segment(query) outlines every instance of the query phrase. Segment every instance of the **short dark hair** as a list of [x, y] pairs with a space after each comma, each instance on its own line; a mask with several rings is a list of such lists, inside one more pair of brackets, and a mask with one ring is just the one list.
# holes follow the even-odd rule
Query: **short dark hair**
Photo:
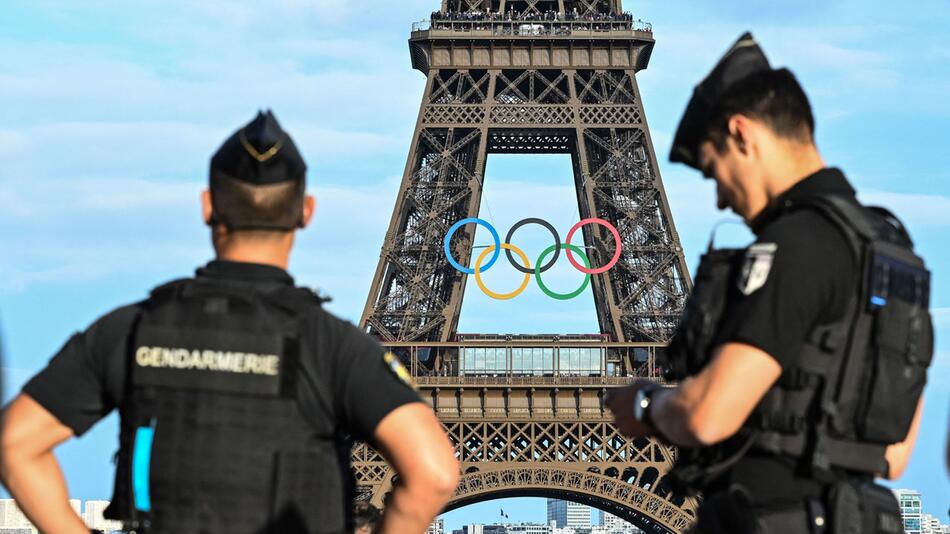
[[792, 72], [786, 68], [755, 73], [741, 80], [731, 87], [720, 97], [712, 111], [707, 126], [705, 139], [710, 140], [720, 152], [724, 150], [729, 136], [728, 121], [734, 114], [741, 114], [762, 121], [777, 135], [784, 138], [809, 143], [813, 142], [815, 127], [812, 109], [806, 94]]
[[359, 502], [354, 507], [354, 528], [357, 529], [367, 527], [373, 528], [378, 521], [381, 515], [380, 510], [371, 504], [364, 502]]
[[301, 180], [284, 181], [272, 184], [257, 185], [235, 179], [221, 173], [213, 172], [210, 182], [210, 191], [213, 209], [212, 223], [220, 223], [232, 230], [291, 230], [301, 224], [303, 215], [303, 202], [305, 194], [305, 183]]

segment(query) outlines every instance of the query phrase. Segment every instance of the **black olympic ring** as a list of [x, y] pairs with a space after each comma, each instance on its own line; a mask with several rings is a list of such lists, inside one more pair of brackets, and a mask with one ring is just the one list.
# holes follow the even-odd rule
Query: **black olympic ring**
[[[511, 244], [512, 237], [515, 231], [522, 226], [533, 223], [541, 225], [550, 231], [554, 238], [555, 250], [553, 257], [545, 265], [541, 267], [539, 272], [543, 273], [550, 269], [554, 265], [558, 258], [560, 253], [560, 247], [556, 246], [561, 243], [559, 235], [553, 225], [543, 219], [537, 218], [526, 218], [519, 221], [512, 226], [506, 236], [505, 241], [506, 244]], [[535, 274], [535, 269], [525, 267], [516, 262], [510, 249], [505, 249], [506, 255], [510, 264], [519, 271], [526, 274]]]

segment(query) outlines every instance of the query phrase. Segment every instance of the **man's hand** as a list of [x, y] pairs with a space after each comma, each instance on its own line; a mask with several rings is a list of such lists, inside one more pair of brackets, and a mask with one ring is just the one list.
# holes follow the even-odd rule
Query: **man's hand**
[[455, 450], [444, 430], [431, 408], [422, 401], [401, 406], [383, 418], [377, 427], [374, 437], [379, 450], [396, 471], [399, 479], [391, 494], [376, 532], [380, 534], [423, 534], [429, 525], [450, 499], [456, 490], [460, 475], [459, 464], [455, 457]]
[[647, 380], [637, 380], [628, 386], [609, 390], [605, 400], [607, 406], [614, 416], [614, 422], [621, 434], [627, 437], [634, 438], [655, 435], [657, 431], [651, 426], [637, 421], [634, 417], [634, 403], [638, 391], [645, 387], [654, 384]]

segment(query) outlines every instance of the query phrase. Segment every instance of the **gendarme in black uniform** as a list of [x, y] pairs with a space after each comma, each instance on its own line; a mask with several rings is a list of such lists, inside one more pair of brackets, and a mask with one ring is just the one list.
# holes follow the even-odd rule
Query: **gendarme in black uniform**
[[[371, 440], [377, 424], [395, 408], [421, 399], [398, 375], [393, 362], [378, 343], [354, 326], [321, 309], [321, 300], [308, 290], [295, 287], [290, 274], [276, 266], [215, 260], [197, 271], [196, 277], [160, 286], [144, 301], [116, 309], [70, 339], [49, 364], [23, 390], [79, 436], [114, 409], [120, 410], [121, 430], [114, 496], [105, 516], [123, 521], [130, 530], [163, 533], [334, 533], [347, 532], [352, 485], [349, 467], [349, 439]], [[242, 150], [256, 161], [240, 161], [242, 176], [286, 176], [302, 179], [302, 164], [291, 141], [268, 112], [227, 141], [219, 154], [240, 160]], [[222, 222], [232, 228], [250, 228], [254, 221], [233, 219]], [[212, 181], [228, 179], [212, 161]], [[251, 149], [240, 148], [234, 157], [234, 143], [251, 144]], [[282, 147], [267, 157], [267, 148]]]
[[[723, 319], [712, 346], [738, 341], [756, 347], [774, 357], [784, 370], [795, 369], [809, 332], [817, 326], [843, 321], [849, 299], [857, 290], [858, 268], [844, 236], [826, 217], [813, 210], [783, 211], [784, 202], [802, 201], [819, 195], [837, 195], [855, 202], [854, 191], [838, 169], [824, 169], [796, 184], [750, 224], [757, 238], [750, 249], [763, 251], [757, 255], [759, 262], [770, 262], [770, 266], [759, 268], [763, 283], [756, 288], [757, 280], [746, 280], [723, 313]], [[716, 480], [708, 492], [712, 494], [738, 486], [744, 489], [754, 503], [821, 496], [825, 486], [797, 468], [792, 458], [753, 448], [722, 477]]]
[[[670, 478], [679, 491], [704, 492], [696, 532], [736, 533], [755, 532], [900, 532], [900, 515], [891, 492], [873, 483], [874, 475], [886, 475], [885, 447], [905, 438], [924, 384], [933, 349], [932, 327], [928, 310], [929, 276], [899, 221], [884, 209], [862, 207], [841, 171], [827, 168], [805, 178], [777, 198], [749, 224], [757, 239], [745, 250], [709, 250], [702, 260], [680, 328], [670, 345], [671, 378], [678, 380], [697, 373], [707, 364], [714, 348], [730, 342], [746, 343], [768, 353], [782, 366], [781, 376], [736, 435], [713, 447], [683, 450]], [[696, 151], [718, 98], [744, 79], [771, 68], [752, 36], [745, 34], [697, 88], [680, 125], [670, 159], [698, 167]]]

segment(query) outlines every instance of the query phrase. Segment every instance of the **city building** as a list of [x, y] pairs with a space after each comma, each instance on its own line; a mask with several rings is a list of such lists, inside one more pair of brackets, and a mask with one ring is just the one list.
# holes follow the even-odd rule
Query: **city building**
[[[36, 532], [31, 523], [21, 511], [13, 499], [0, 499], [0, 528], [5, 529], [10, 529], [9, 531], [16, 529], [27, 529], [27, 532]], [[6, 534], [7, 531], [0, 531]]]
[[520, 523], [518, 524], [512, 524], [506, 525], [506, 534], [552, 534], [552, 527], [549, 525], [534, 523]]
[[453, 534], [506, 534], [506, 525], [492, 524], [488, 525], [484, 524], [470, 524], [465, 526], [461, 529], [457, 529], [453, 530]]
[[83, 520], [89, 528], [109, 532], [115, 530], [120, 530], [122, 526], [121, 522], [104, 519], [104, 512], [110, 501], [100, 500], [93, 500], [85, 502], [85, 509], [82, 515]]
[[904, 527], [905, 534], [922, 534], [921, 515], [922, 511], [921, 504], [921, 496], [918, 491], [909, 489], [892, 489], [899, 503]]
[[592, 525], [591, 522], [591, 508], [588, 506], [564, 500], [548, 498], [547, 501], [547, 519], [548, 523], [553, 522], [555, 527], [561, 528], [590, 529]]
[[[83, 507], [83, 502], [77, 499], [71, 499], [69, 503], [71, 507], [83, 520], [89, 528], [107, 532], [117, 531], [122, 527], [120, 522], [105, 519], [102, 514], [110, 502], [101, 500], [87, 501]], [[13, 499], [0, 499], [0, 534], [37, 534], [37, 530], [21, 511]]]
[[440, 518], [436, 518], [426, 531], [426, 534], [444, 534], [444, 520]]
[[921, 530], [922, 534], [950, 534], [950, 525], [944, 524], [936, 517], [930, 514], [922, 514], [921, 519]]
[[604, 529], [602, 534], [642, 534], [642, 530], [641, 530], [630, 523], [616, 516], [606, 512], [601, 511], [601, 520], [600, 522]]

